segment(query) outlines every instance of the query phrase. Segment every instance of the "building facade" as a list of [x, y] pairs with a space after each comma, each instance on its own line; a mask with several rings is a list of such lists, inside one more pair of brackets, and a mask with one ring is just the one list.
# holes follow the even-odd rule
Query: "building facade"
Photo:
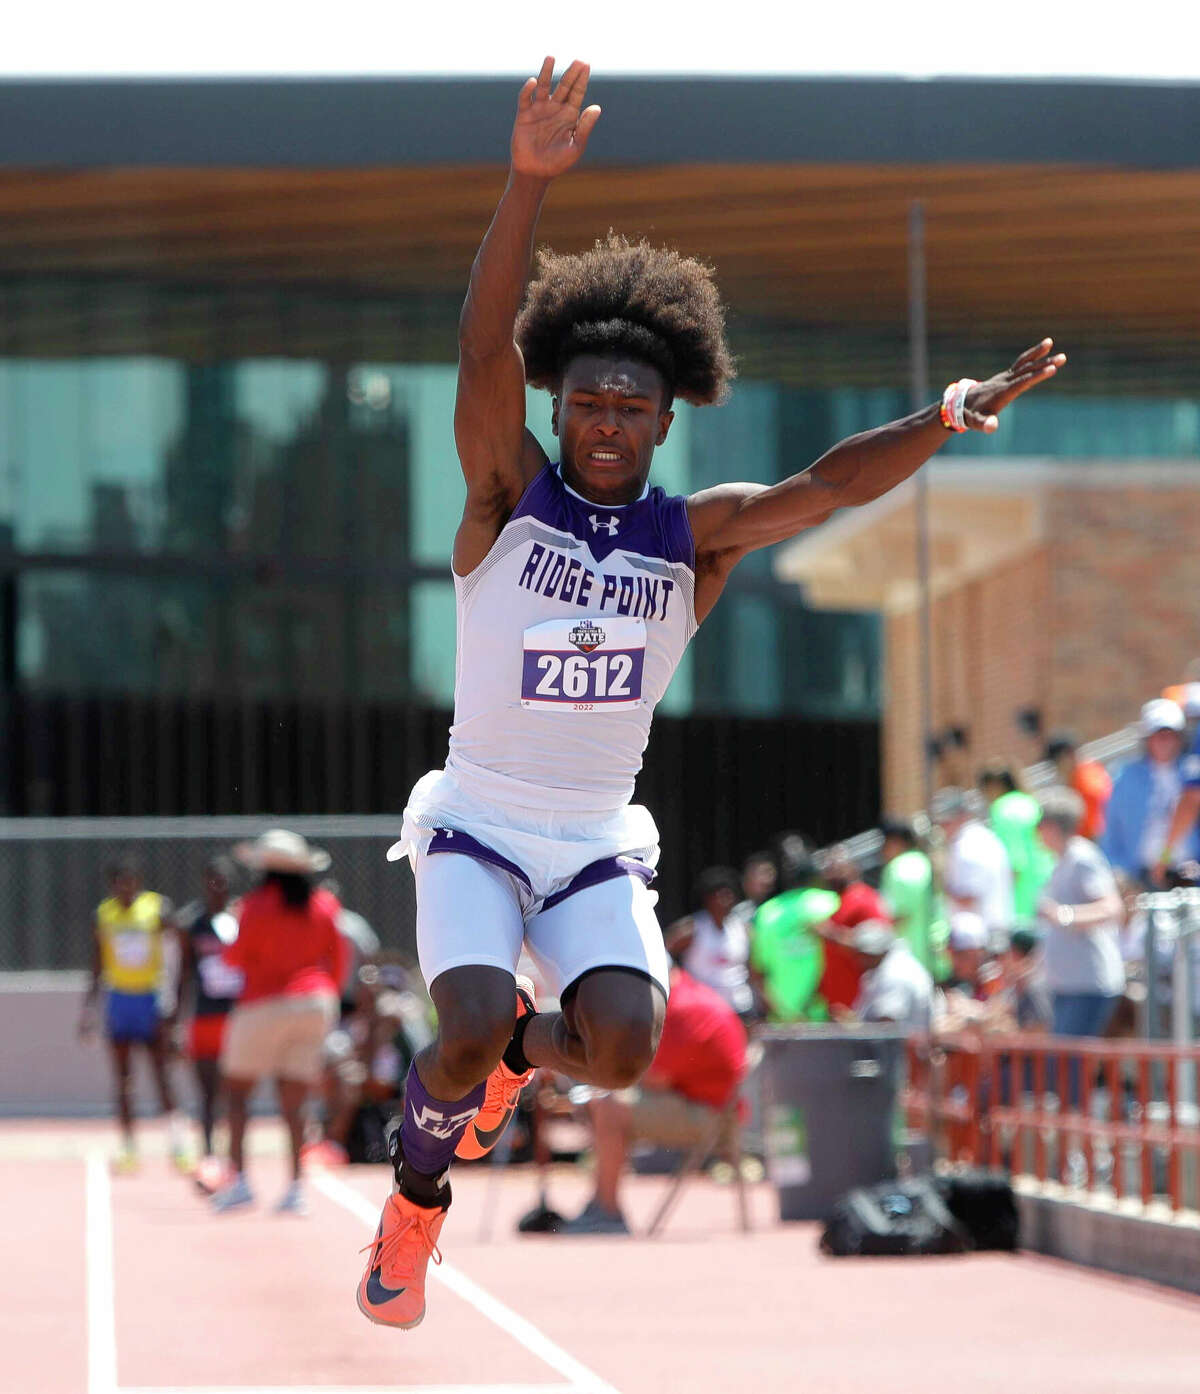
[[[447, 558], [462, 496], [451, 432], [457, 303], [502, 180], [513, 83], [363, 82], [0, 83], [0, 692], [8, 733], [0, 776], [0, 811], [12, 814], [396, 811], [414, 775], [440, 761], [453, 685], [454, 605]], [[764, 81], [668, 84], [630, 78], [597, 85], [607, 113], [584, 168], [552, 191], [541, 231], [556, 248], [582, 247], [611, 226], [678, 245], [716, 264], [742, 375], [729, 406], [680, 415], [655, 465], [658, 482], [682, 492], [734, 477], [772, 483], [806, 466], [833, 442], [909, 409], [905, 239], [913, 199], [927, 210], [933, 381], [999, 366], [1047, 329], [1074, 355], [1060, 393], [1022, 406], [995, 441], [952, 442], [947, 451], [990, 471], [1009, 458], [1188, 461], [1200, 453], [1200, 373], [1183, 346], [1197, 319], [1196, 169], [1182, 132], [1197, 104], [1193, 90], [1114, 85]], [[666, 695], [642, 795], [692, 821], [671, 893], [706, 860], [735, 858], [787, 825], [826, 840], [870, 823], [879, 805], [879, 718], [902, 709], [914, 640], [868, 575], [876, 550], [853, 560], [859, 582], [836, 588], [760, 554], [741, 566]], [[888, 769], [901, 770], [919, 730], [888, 715]], [[989, 541], [1044, 598], [1045, 565], [996, 540]], [[1009, 635], [1015, 650], [1065, 656], [1041, 626]], [[1046, 688], [1049, 658], [1013, 701], [1058, 711]], [[531, 393], [530, 424], [553, 454], [548, 398]], [[908, 775], [888, 773], [888, 801], [911, 804]], [[902, 547], [888, 552], [891, 583], [912, 561]], [[938, 132], [963, 134], [951, 163]], [[461, 115], [430, 129], [430, 106]], [[986, 736], [1003, 746], [1007, 715]]]

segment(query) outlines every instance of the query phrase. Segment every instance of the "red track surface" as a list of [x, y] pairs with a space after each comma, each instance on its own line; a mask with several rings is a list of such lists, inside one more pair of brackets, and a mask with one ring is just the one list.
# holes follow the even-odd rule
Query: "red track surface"
[[[108, 1134], [86, 1124], [50, 1128], [0, 1127], [0, 1220], [7, 1259], [0, 1302], [0, 1394], [116, 1394], [116, 1390], [432, 1390], [498, 1394], [541, 1389], [586, 1394], [751, 1390], [758, 1394], [901, 1394], [949, 1388], [960, 1394], [1190, 1394], [1200, 1388], [1200, 1300], [1029, 1256], [903, 1261], [822, 1260], [816, 1252], [814, 1226], [775, 1224], [768, 1187], [755, 1194], [755, 1233], [738, 1234], [732, 1194], [702, 1181], [693, 1183], [662, 1236], [655, 1241], [516, 1236], [513, 1221], [534, 1202], [532, 1176], [519, 1168], [496, 1182], [480, 1167], [455, 1174], [456, 1202], [443, 1235], [447, 1263], [429, 1289], [429, 1314], [420, 1329], [405, 1334], [372, 1327], [355, 1310], [353, 1292], [387, 1178], [383, 1169], [348, 1168], [313, 1186], [308, 1220], [269, 1213], [284, 1176], [277, 1156], [255, 1156], [252, 1171], [261, 1202], [254, 1212], [212, 1216], [200, 1194], [156, 1156], [134, 1177], [111, 1177], [99, 1162]], [[662, 1192], [662, 1179], [633, 1179], [628, 1194], [630, 1217], [644, 1224]], [[552, 1180], [552, 1202], [571, 1214], [586, 1196], [586, 1178], [565, 1169]]]

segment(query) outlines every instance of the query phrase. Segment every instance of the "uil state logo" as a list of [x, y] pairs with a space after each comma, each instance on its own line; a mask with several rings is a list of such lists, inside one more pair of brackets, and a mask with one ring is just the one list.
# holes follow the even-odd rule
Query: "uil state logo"
[[603, 629], [589, 620], [585, 620], [570, 630], [568, 638], [570, 643], [583, 652], [589, 654], [605, 642], [606, 635]]

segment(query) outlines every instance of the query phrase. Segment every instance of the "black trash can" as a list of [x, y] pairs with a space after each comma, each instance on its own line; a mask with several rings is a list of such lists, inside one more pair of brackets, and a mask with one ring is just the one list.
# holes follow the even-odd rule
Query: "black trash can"
[[781, 1220], [827, 1220], [836, 1201], [854, 1187], [872, 1185], [896, 1176], [895, 1118], [904, 1062], [904, 1033], [891, 1028], [817, 1026], [769, 1027], [761, 1036], [764, 1051], [762, 1071], [767, 1170], [778, 1192]]

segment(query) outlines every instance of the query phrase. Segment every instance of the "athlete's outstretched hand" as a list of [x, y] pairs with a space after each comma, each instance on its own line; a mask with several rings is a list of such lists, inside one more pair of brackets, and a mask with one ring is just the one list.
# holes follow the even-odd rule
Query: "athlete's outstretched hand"
[[572, 62], [552, 91], [554, 59], [547, 56], [537, 77], [528, 79], [521, 91], [511, 144], [511, 161], [514, 172], [546, 179], [554, 178], [572, 168], [582, 156], [589, 136], [601, 114], [601, 109], [597, 104], [581, 110], [590, 74], [589, 65], [579, 61]]
[[1052, 377], [1066, 361], [1065, 353], [1051, 354], [1053, 339], [1046, 338], [1020, 355], [1009, 369], [969, 389], [965, 397], [963, 419], [969, 428], [990, 433], [998, 428], [997, 414], [1023, 393]]

